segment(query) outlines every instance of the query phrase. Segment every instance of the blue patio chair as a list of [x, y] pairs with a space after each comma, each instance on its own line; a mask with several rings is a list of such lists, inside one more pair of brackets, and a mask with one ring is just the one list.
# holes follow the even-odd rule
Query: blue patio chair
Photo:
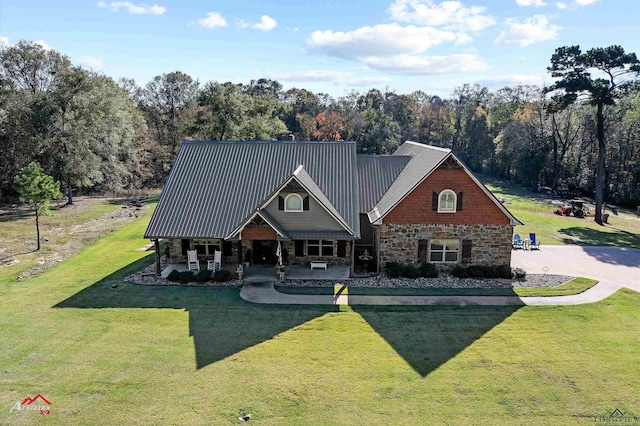
[[536, 235], [535, 233], [531, 233], [529, 234], [530, 244], [530, 249], [532, 250], [536, 249], [539, 250], [540, 248], [540, 242], [536, 240]]
[[525, 247], [524, 242], [521, 238], [519, 234], [515, 234], [513, 237], [512, 245], [513, 249], [524, 249]]

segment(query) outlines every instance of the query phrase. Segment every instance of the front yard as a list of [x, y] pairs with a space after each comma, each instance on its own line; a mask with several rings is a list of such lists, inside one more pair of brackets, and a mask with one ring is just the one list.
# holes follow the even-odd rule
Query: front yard
[[[123, 282], [124, 277], [154, 260], [151, 254], [137, 250], [148, 242], [140, 238], [150, 215], [128, 224], [72, 258], [53, 266], [38, 276], [18, 282], [5, 268], [0, 274], [0, 424], [238, 424], [240, 415], [251, 413], [251, 424], [413, 424], [436, 423], [467, 424], [591, 424], [595, 416], [617, 407], [639, 415], [640, 340], [640, 294], [625, 289], [600, 303], [569, 307], [333, 307], [252, 305], [241, 300], [236, 288], [194, 287], [146, 287]], [[51, 402], [51, 415], [41, 416], [35, 412], [9, 412], [16, 402], [40, 393]]]

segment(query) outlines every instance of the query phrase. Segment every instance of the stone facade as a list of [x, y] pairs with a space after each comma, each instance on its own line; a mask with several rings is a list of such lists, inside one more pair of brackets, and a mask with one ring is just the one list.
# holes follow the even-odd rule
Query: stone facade
[[[461, 249], [459, 255], [459, 263], [467, 265], [509, 265], [511, 260], [511, 241], [513, 230], [513, 225], [482, 225], [478, 224], [470, 225], [416, 224], [383, 224], [379, 227], [380, 239], [379, 253], [381, 267], [387, 262], [398, 262], [416, 265], [420, 263], [418, 259], [418, 248], [419, 240], [449, 239], [472, 240], [471, 258], [462, 260]], [[446, 268], [455, 266], [455, 264], [444, 264]]]

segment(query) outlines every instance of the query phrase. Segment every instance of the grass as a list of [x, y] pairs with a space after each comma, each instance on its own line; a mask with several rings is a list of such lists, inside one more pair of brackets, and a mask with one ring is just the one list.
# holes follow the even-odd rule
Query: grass
[[574, 245], [627, 247], [640, 248], [640, 221], [635, 212], [625, 209], [619, 209], [617, 216], [610, 211], [609, 224], [602, 226], [595, 223], [592, 217], [580, 218], [559, 216], [552, 213], [559, 207], [552, 204], [540, 194], [531, 192], [499, 180], [491, 178], [482, 178], [486, 185], [498, 198], [506, 197], [511, 199], [511, 204], [504, 204], [524, 225], [515, 227], [514, 232], [526, 238], [530, 232], [536, 233], [537, 239], [543, 245]]
[[[143, 287], [122, 281], [126, 275], [154, 261], [151, 255], [137, 250], [147, 241], [141, 239], [149, 214], [123, 227], [73, 257], [52, 267], [40, 275], [17, 283], [4, 269], [0, 270], [0, 403], [0, 424], [237, 424], [240, 414], [252, 413], [251, 423], [270, 425], [410, 424], [421, 423], [478, 424], [587, 424], [613, 406], [640, 414], [637, 355], [640, 351], [640, 294], [626, 289], [599, 303], [561, 307], [379, 307], [338, 308], [331, 306], [270, 306], [249, 304], [238, 297], [238, 289], [207, 287]], [[15, 402], [41, 392], [52, 404], [51, 416], [9, 411]]]
[[[550, 296], [573, 295], [581, 293], [594, 286], [598, 281], [585, 278], [575, 278], [570, 281], [559, 286], [550, 288], [528, 288], [524, 287], [506, 288], [380, 288], [348, 286], [349, 295], [388, 296], [399, 296], [403, 295], [412, 296], [522, 296]], [[333, 287], [300, 287], [276, 286], [277, 291], [284, 293], [291, 294], [333, 295]]]

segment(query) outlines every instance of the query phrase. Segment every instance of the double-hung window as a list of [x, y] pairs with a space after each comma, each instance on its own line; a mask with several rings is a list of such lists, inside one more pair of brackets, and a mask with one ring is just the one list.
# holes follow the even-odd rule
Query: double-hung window
[[458, 262], [460, 242], [456, 239], [434, 239], [429, 241], [429, 262], [434, 263], [453, 263]]
[[329, 240], [307, 240], [307, 256], [334, 256], [334, 250], [333, 241]]

